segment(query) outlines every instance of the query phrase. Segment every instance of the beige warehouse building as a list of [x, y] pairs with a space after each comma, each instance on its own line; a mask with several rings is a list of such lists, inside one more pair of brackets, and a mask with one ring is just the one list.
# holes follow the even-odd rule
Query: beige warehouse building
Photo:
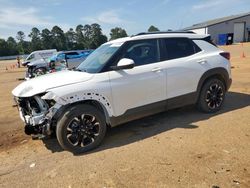
[[184, 30], [189, 30], [194, 32], [198, 34], [209, 34], [211, 35], [211, 39], [217, 44], [227, 44], [243, 42], [250, 41], [250, 12], [242, 14], [230, 16], [216, 19], [207, 21], [202, 23], [194, 24], [193, 26], [185, 28]]

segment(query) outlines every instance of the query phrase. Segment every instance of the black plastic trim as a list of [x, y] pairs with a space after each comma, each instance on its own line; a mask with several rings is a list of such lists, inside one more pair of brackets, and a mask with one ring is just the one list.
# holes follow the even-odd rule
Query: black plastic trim
[[227, 91], [230, 87], [232, 82], [232, 79], [229, 78], [229, 75], [226, 69], [221, 67], [217, 67], [219, 68], [214, 68], [209, 70], [203, 74], [200, 80], [198, 85], [197, 90], [198, 94], [200, 92], [203, 85], [208, 78], [219, 76], [220, 77], [224, 80], [222, 80], [224, 83]]
[[150, 32], [142, 32], [132, 36], [132, 37], [135, 36], [147, 35], [156, 34], [196, 34], [192, 31], [183, 31], [179, 30], [181, 31], [164, 31]]
[[191, 38], [191, 40], [202, 40], [207, 42], [216, 47], [219, 47], [211, 40], [211, 36], [207, 36], [203, 38]]
[[127, 110], [123, 115], [116, 117], [112, 117], [110, 118], [111, 126], [112, 127], [131, 121], [145, 117], [151, 115], [159, 113], [164, 111], [181, 107], [188, 105], [194, 104], [196, 103], [197, 93], [195, 92], [192, 93], [180, 96], [150, 104], [144, 106], [138, 107], [131, 109]]
[[120, 70], [131, 69], [135, 67], [135, 64], [129, 64], [131, 65], [117, 66], [111, 66], [110, 68], [113, 70]]

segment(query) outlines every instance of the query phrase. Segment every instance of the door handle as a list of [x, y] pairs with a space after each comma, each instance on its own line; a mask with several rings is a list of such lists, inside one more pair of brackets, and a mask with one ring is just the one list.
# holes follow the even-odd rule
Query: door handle
[[157, 68], [153, 68], [152, 71], [153, 72], [160, 72], [162, 69], [158, 67]]
[[201, 59], [197, 61], [197, 63], [202, 64], [208, 63], [207, 62], [207, 60], [205, 59]]

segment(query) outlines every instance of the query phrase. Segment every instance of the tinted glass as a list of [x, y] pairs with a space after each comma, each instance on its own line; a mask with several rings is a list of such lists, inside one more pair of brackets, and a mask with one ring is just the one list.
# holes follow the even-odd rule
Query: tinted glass
[[35, 56], [36, 55], [32, 54], [26, 59], [29, 60], [30, 60], [34, 58]]
[[136, 66], [159, 62], [159, 55], [158, 44], [158, 40], [154, 39], [149, 39], [151, 40], [147, 40], [133, 41], [129, 44], [125, 50], [124, 55], [123, 53], [122, 58], [128, 58], [134, 60]]
[[168, 60], [185, 57], [192, 55], [195, 53], [195, 48], [193, 44], [189, 39], [185, 38], [167, 38], [169, 39], [165, 39], [165, 43], [167, 51], [167, 58]]
[[65, 54], [62, 53], [57, 55], [57, 59], [62, 60], [60, 59], [65, 59]]
[[64, 54], [68, 55], [78, 55], [78, 53], [76, 52], [69, 52]]

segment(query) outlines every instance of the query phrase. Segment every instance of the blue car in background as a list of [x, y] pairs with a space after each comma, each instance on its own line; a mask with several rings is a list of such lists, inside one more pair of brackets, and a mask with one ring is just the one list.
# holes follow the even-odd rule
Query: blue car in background
[[28, 69], [26, 73], [26, 79], [31, 78], [52, 72], [55, 72], [67, 69], [72, 69], [76, 67], [86, 59], [94, 50], [74, 50], [72, 51], [61, 51], [54, 54], [54, 55], [47, 59], [40, 59], [30, 63], [27, 66]]
[[54, 64], [59, 66], [61, 64], [65, 64], [68, 69], [71, 69], [77, 67], [80, 63], [84, 61], [88, 55], [89, 55], [94, 51], [92, 50], [77, 50], [73, 51], [62, 51], [57, 53], [50, 58], [50, 63], [52, 68], [53, 68]]

